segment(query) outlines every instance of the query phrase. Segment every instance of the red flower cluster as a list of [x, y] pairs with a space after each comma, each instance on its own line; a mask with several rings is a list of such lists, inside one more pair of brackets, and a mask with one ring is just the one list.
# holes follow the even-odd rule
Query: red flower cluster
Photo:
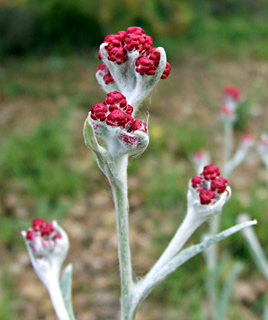
[[198, 176], [194, 176], [191, 180], [191, 184], [194, 189], [199, 193], [200, 202], [202, 205], [206, 205], [215, 203], [220, 195], [225, 192], [228, 185], [228, 180], [220, 176], [220, 172], [217, 166], [212, 165], [208, 165], [204, 167], [204, 168], [202, 173]]
[[61, 238], [61, 235], [57, 233], [52, 224], [53, 223], [47, 222], [46, 222], [42, 219], [38, 218], [40, 219], [37, 219], [33, 220], [32, 224], [32, 228], [30, 228], [27, 232], [26, 236], [26, 240], [30, 241], [34, 241], [35, 238], [40, 238], [40, 237], [46, 240], [55, 240]]
[[91, 118], [94, 120], [98, 120], [102, 122], [105, 121], [108, 126], [125, 128], [127, 133], [133, 133], [138, 130], [144, 132], [148, 134], [148, 131], [146, 125], [143, 121], [136, 120], [132, 117], [133, 109], [131, 105], [128, 105], [125, 96], [118, 92], [112, 92], [108, 93], [106, 99], [103, 104], [99, 103], [94, 105], [91, 110]]
[[[125, 31], [121, 31], [114, 35], [109, 35], [104, 39], [105, 47], [108, 52], [108, 60], [113, 62], [119, 65], [127, 61], [129, 52], [136, 51], [140, 54], [136, 62], [136, 71], [142, 75], [148, 75], [150, 76], [155, 74], [155, 71], [159, 64], [160, 58], [160, 53], [153, 47], [153, 39], [149, 36], [147, 36], [142, 28], [138, 27], [130, 27]], [[166, 79], [170, 73], [170, 64], [167, 62], [165, 69], [161, 78]], [[100, 61], [102, 59], [101, 54], [99, 54]]]
[[235, 87], [227, 87], [223, 92], [224, 96], [230, 96], [233, 100], [237, 102], [241, 100], [241, 92]]

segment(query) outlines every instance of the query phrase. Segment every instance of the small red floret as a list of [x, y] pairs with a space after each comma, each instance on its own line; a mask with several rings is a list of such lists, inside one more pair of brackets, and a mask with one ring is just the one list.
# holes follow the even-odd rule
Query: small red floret
[[152, 62], [153, 60], [153, 62], [156, 68], [159, 64], [160, 58], [160, 52], [156, 50], [158, 48], [153, 48], [149, 50], [148, 53], [148, 57]]
[[107, 43], [106, 48], [109, 52], [110, 49], [114, 47], [118, 47], [122, 46], [123, 39], [119, 34], [115, 35], [111, 34], [113, 35], [109, 35], [105, 37], [104, 42], [105, 43]]
[[53, 240], [60, 239], [62, 238], [61, 234], [56, 234], [53, 238]]
[[149, 58], [145, 56], [142, 56], [138, 58], [136, 62], [136, 71], [142, 76], [146, 74], [151, 76], [155, 74], [156, 67], [153, 61], [149, 59]]
[[[125, 111], [127, 108], [127, 101], [124, 95], [119, 92], [115, 91], [116, 92], [111, 92], [107, 94], [106, 101], [105, 99], [104, 103], [111, 111], [110, 106], [112, 105], [116, 105], [121, 109]], [[114, 109], [114, 107], [111, 108]]]
[[216, 196], [214, 192], [209, 190], [201, 189], [199, 194], [200, 202], [202, 205], [206, 205], [211, 203], [212, 200], [216, 198]]
[[140, 120], [134, 120], [134, 121], [131, 127], [131, 131], [134, 131], [132, 132], [139, 130], [137, 131], [141, 131], [148, 134], [147, 126], [146, 126], [145, 122], [144, 122]]
[[95, 120], [105, 121], [108, 113], [108, 110], [106, 106], [100, 103], [98, 103], [93, 106], [91, 110], [91, 117], [94, 121]]
[[166, 66], [163, 73], [161, 77], [161, 79], [165, 79], [169, 76], [171, 69], [170, 65], [167, 61]]
[[128, 121], [128, 120], [125, 113], [118, 109], [117, 110], [113, 110], [107, 117], [106, 121], [107, 125], [117, 127], [125, 127], [125, 126]]
[[115, 82], [111, 74], [110, 73], [110, 72], [106, 74], [103, 78], [104, 81], [106, 85], [112, 84], [115, 83]]
[[211, 180], [215, 179], [215, 178], [220, 176], [220, 172], [218, 168], [219, 167], [217, 167], [213, 165], [209, 165], [205, 166], [202, 173], [205, 179], [207, 180]]
[[54, 228], [52, 224], [53, 223], [47, 222], [40, 228], [42, 238], [43, 236], [47, 236], [47, 237], [51, 235], [52, 232], [54, 232]]
[[122, 46], [120, 47], [112, 47], [108, 52], [108, 60], [109, 60], [118, 64], [119, 65], [125, 62], [127, 59], [126, 53], [124, 48]]
[[143, 35], [145, 34], [144, 30], [140, 27], [130, 26], [132, 27], [128, 27], [126, 31], [127, 36], [128, 35], [130, 34]]
[[32, 241], [33, 238], [35, 233], [34, 232], [33, 230], [28, 230], [26, 236], [26, 240], [31, 241]]
[[125, 109], [126, 114], [131, 115], [132, 115], [133, 111], [133, 107], [131, 105], [127, 105], [126, 111]]
[[216, 191], [220, 194], [224, 192], [226, 189], [228, 185], [228, 180], [222, 177], [220, 177], [211, 181], [211, 189], [212, 191]]
[[39, 218], [34, 220], [33, 219], [32, 226], [33, 230], [36, 231], [40, 229], [45, 223], [45, 221], [43, 219]]
[[202, 179], [203, 180], [201, 176], [195, 176], [191, 179], [192, 187], [195, 188], [200, 187], [202, 183]]

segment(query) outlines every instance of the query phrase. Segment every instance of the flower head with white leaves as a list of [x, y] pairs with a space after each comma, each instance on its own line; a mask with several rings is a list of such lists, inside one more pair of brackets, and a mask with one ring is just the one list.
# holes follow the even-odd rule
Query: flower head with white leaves
[[223, 206], [230, 197], [231, 195], [231, 190], [229, 186], [228, 180], [220, 176], [220, 172], [217, 166], [211, 165], [206, 165], [201, 174], [192, 178], [189, 183], [188, 200], [188, 210], [193, 211], [197, 218], [201, 221], [206, 219], [213, 215], [221, 212]]
[[60, 270], [65, 259], [69, 248], [69, 241], [67, 235], [63, 230], [55, 221], [51, 223], [39, 218], [40, 219], [33, 220], [31, 229], [30, 227], [27, 232], [22, 231], [22, 235], [25, 241], [31, 261], [31, 262], [36, 273], [44, 285], [48, 288], [52, 281], [58, 281], [60, 273]]
[[93, 127], [94, 133], [105, 141], [110, 155], [113, 158], [126, 154], [131, 155], [137, 155], [143, 152], [149, 144], [149, 135], [146, 123], [142, 121], [133, 118], [133, 110], [132, 106], [128, 104], [125, 96], [119, 92], [112, 92], [107, 94], [107, 96], [104, 102], [95, 104], [91, 109], [89, 116], [86, 122]]
[[133, 107], [135, 113], [141, 103], [151, 91], [156, 84], [161, 79], [166, 79], [170, 73], [170, 65], [166, 59], [165, 51], [162, 47], [157, 48], [153, 47], [153, 40], [150, 36], [146, 35], [143, 29], [139, 27], [130, 27], [125, 31], [121, 31], [116, 34], [108, 35], [105, 39], [99, 50], [99, 58], [102, 62], [97, 71], [96, 77], [101, 88], [107, 93], [114, 91], [119, 91], [125, 96]]
[[237, 118], [236, 112], [240, 102], [241, 102], [242, 98], [241, 92], [235, 87], [226, 87], [224, 91], [223, 92], [223, 99], [221, 111], [221, 115], [224, 120], [228, 121], [235, 122]]
[[67, 254], [69, 247], [69, 242], [67, 234], [64, 231], [55, 221], [51, 222], [47, 222], [39, 218], [34, 220], [33, 220], [31, 228], [26, 231], [21, 232], [25, 242], [30, 258], [33, 267], [37, 275], [43, 284], [47, 289], [57, 316], [57, 320], [70, 320], [74, 319], [70, 298], [71, 296], [71, 280], [69, 280], [71, 276], [71, 265], [67, 266], [64, 272], [64, 277], [62, 277], [61, 282], [64, 281], [64, 292], [62, 292], [60, 285], [60, 271]]

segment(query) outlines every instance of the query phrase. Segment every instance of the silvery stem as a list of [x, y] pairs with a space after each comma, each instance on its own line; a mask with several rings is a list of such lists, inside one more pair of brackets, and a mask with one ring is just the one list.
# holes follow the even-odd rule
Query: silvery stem
[[233, 149], [233, 122], [229, 121], [224, 121], [224, 164], [225, 164], [230, 160], [232, 151]]
[[126, 174], [127, 168], [127, 156], [118, 160], [116, 168], [117, 177], [115, 179], [109, 178], [112, 189], [113, 196], [116, 213], [117, 226], [118, 246], [119, 265], [120, 269], [121, 285], [121, 320], [132, 320], [134, 315], [130, 311], [131, 302], [132, 298], [133, 286], [132, 272], [131, 257], [129, 241], [129, 235], [128, 216], [129, 208], [127, 190], [127, 178]]
[[54, 280], [56, 281], [52, 281], [47, 285], [47, 289], [49, 293], [50, 297], [52, 303], [57, 316], [57, 319], [60, 320], [70, 320], [65, 306], [64, 303], [58, 280]]

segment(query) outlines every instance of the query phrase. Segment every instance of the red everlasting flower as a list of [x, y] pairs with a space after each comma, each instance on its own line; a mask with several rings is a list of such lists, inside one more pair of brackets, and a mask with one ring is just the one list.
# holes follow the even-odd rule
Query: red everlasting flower
[[107, 117], [106, 121], [107, 125], [115, 127], [125, 127], [125, 126], [128, 121], [128, 120], [125, 113], [122, 111], [118, 109], [117, 110], [113, 110]]
[[60, 239], [61, 235], [56, 231], [51, 222], [46, 222], [42, 219], [34, 219], [32, 223], [32, 228], [29, 229], [26, 234], [25, 239], [28, 241], [32, 242], [34, 252], [35, 250], [36, 252], [35, 245], [35, 239], [40, 239], [43, 244], [44, 248], [45, 248], [50, 245], [53, 245], [53, 243], [46, 242], [50, 240]]
[[32, 226], [33, 230], [36, 231], [40, 230], [40, 228], [44, 225], [45, 221], [43, 219], [39, 218], [34, 220], [33, 219]]
[[228, 186], [228, 180], [224, 178], [219, 176], [220, 174], [219, 170], [216, 166], [212, 165], [204, 166], [203, 172], [199, 176], [195, 176], [191, 179], [190, 183], [190, 187], [192, 187], [195, 194], [199, 195], [199, 200], [202, 205], [214, 204], [219, 199], [222, 194], [226, 191], [228, 192], [227, 188]]
[[208, 180], [212, 180], [218, 177], [219, 175], [220, 177], [220, 172], [218, 168], [219, 167], [217, 167], [213, 165], [209, 165], [205, 166], [202, 173], [205, 179]]
[[143, 121], [139, 120], [134, 120], [134, 121], [131, 127], [131, 131], [133, 132], [138, 130], [148, 134], [147, 126], [146, 125]]
[[26, 240], [31, 241], [32, 241], [33, 238], [35, 233], [33, 230], [28, 230], [26, 236]]
[[123, 110], [124, 111], [126, 111], [128, 107], [127, 102], [127, 101], [124, 95], [119, 92], [115, 91], [116, 92], [111, 92], [107, 94], [106, 101], [105, 99], [104, 103], [109, 109], [111, 111], [115, 109], [115, 106]]
[[223, 93], [224, 95], [229, 96], [235, 101], [237, 102], [241, 100], [241, 92], [235, 87], [230, 87], [232, 86], [228, 87], [223, 91]]
[[170, 65], [167, 61], [166, 66], [163, 73], [161, 77], [161, 79], [165, 79], [169, 76], [171, 69]]
[[106, 106], [100, 103], [98, 103], [94, 105], [91, 110], [91, 118], [95, 120], [105, 121], [108, 113], [108, 110]]
[[202, 205], [206, 205], [210, 204], [212, 200], [216, 198], [216, 196], [214, 192], [213, 191], [201, 189], [199, 194], [200, 202]]
[[156, 67], [154, 64], [154, 62], [145, 56], [142, 56], [138, 58], [136, 62], [136, 68], [135, 70], [142, 76], [146, 74], [151, 76], [155, 74]]
[[43, 224], [40, 229], [41, 233], [41, 235], [42, 237], [47, 236], [47, 237], [51, 235], [54, 231], [54, 229], [52, 223], [48, 222], [47, 222]]
[[211, 190], [213, 191], [217, 191], [219, 194], [224, 192], [226, 189], [228, 185], [228, 180], [222, 177], [220, 177], [211, 181]]
[[108, 60], [115, 62], [119, 65], [126, 61], [127, 59], [126, 53], [124, 48], [122, 46], [120, 47], [112, 47], [108, 52]]
[[[109, 35], [104, 39], [105, 47], [108, 53], [108, 60], [115, 63], [119, 65], [127, 61], [129, 55], [132, 51], [136, 51], [139, 55], [135, 65], [136, 71], [142, 75], [146, 75], [153, 76], [157, 67], [158, 67], [160, 59], [160, 53], [153, 47], [153, 40], [150, 36], [146, 35], [143, 29], [139, 27], [130, 27], [125, 31], [121, 31], [116, 34]], [[168, 62], [162, 75], [161, 79], [166, 79], [170, 72], [170, 66]], [[106, 85], [112, 83], [112, 77], [106, 76], [105, 81]], [[103, 59], [99, 50], [99, 57], [101, 61]]]
[[191, 179], [192, 185], [192, 187], [195, 188], [200, 187], [203, 181], [202, 177], [200, 176], [195, 176]]

